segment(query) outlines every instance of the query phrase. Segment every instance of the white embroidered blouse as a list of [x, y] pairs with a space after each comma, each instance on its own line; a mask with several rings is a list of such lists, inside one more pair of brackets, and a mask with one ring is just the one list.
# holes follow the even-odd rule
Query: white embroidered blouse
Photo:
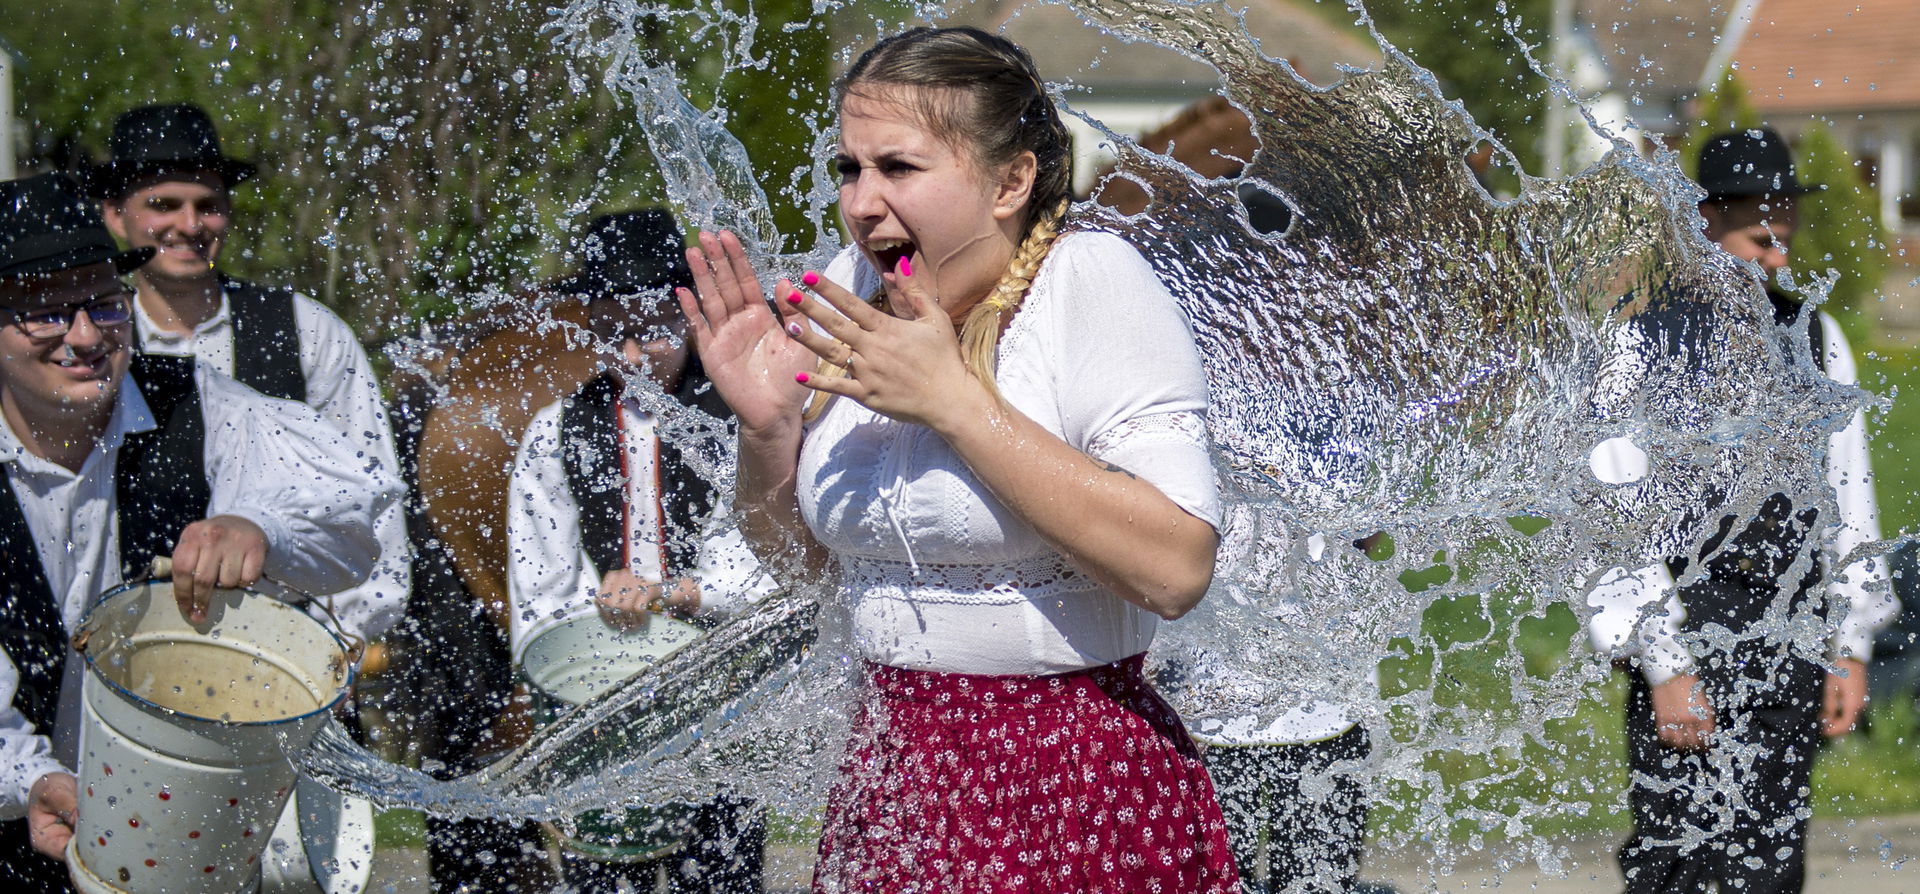
[[[996, 499], [937, 434], [928, 428], [883, 417], [849, 399], [835, 399], [808, 430], [799, 458], [797, 489], [803, 520], [840, 562], [842, 595], [850, 601], [858, 649], [865, 659], [893, 667], [984, 674], [1049, 674], [1101, 665], [1146, 651], [1159, 618], [1120, 599], [1074, 568]], [[1139, 475], [1186, 511], [1218, 528], [1222, 508], [1205, 435], [1206, 386], [1202, 364], [1186, 319], [1142, 256], [1118, 237], [1094, 231], [1061, 236], [999, 344], [997, 384], [1008, 403], [1077, 449]], [[852, 247], [830, 264], [825, 276], [862, 296], [879, 290], [878, 275]]]

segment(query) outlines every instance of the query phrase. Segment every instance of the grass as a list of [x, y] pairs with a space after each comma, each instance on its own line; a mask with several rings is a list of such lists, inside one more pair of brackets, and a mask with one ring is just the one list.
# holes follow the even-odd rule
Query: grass
[[[1443, 749], [1431, 750], [1419, 760], [1417, 782], [1391, 779], [1378, 792], [1372, 824], [1375, 837], [1398, 841], [1435, 834], [1473, 843], [1624, 834], [1631, 824], [1623, 803], [1627, 783], [1623, 709], [1627, 678], [1615, 672], [1605, 683], [1588, 689], [1570, 717], [1546, 720], [1517, 744], [1480, 753]], [[1488, 634], [1503, 618], [1503, 606], [1458, 600], [1434, 604], [1422, 625], [1426, 644], [1416, 650], [1410, 642], [1382, 664], [1383, 692], [1391, 698], [1444, 678], [1431, 688], [1434, 704], [1499, 717], [1499, 723], [1530, 724], [1515, 704], [1513, 679], [1494, 660], [1505, 644]], [[1830, 743], [1816, 758], [1812, 802], [1817, 817], [1857, 817], [1920, 812], [1920, 710], [1910, 700], [1875, 706], [1868, 729]], [[1543, 616], [1517, 620], [1524, 672], [1522, 690], [1549, 677], [1567, 661], [1569, 639], [1581, 633], [1570, 611], [1555, 605]], [[1402, 742], [1421, 738], [1411, 730], [1391, 731]], [[1434, 816], [1449, 817], [1443, 829], [1433, 827]]]
[[1566, 676], [1570, 642], [1582, 633], [1572, 611], [1557, 603], [1535, 614], [1526, 600], [1496, 596], [1435, 601], [1425, 612], [1420, 642], [1401, 640], [1381, 666], [1382, 694], [1390, 699], [1417, 696], [1391, 713], [1388, 734], [1402, 749], [1432, 741], [1437, 728], [1454, 735], [1500, 737], [1495, 748], [1476, 737], [1463, 748], [1428, 748], [1409, 771], [1394, 773], [1377, 792], [1372, 824], [1374, 836], [1394, 840], [1434, 836], [1473, 842], [1605, 833], [1624, 829], [1623, 678], [1616, 673], [1607, 683], [1581, 691], [1568, 716], [1542, 720], [1537, 712], [1551, 692], [1577, 688], [1577, 682]]
[[375, 812], [375, 838], [378, 847], [417, 849], [425, 847], [426, 836], [425, 817], [420, 811], [398, 809]]

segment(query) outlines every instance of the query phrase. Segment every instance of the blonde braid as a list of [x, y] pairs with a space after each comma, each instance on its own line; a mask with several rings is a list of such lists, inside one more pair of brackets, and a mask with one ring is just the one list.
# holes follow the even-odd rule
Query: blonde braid
[[1035, 220], [993, 292], [970, 311], [959, 335], [965, 365], [978, 378], [995, 400], [1005, 403], [996, 385], [997, 363], [997, 346], [1006, 320], [1020, 309], [1033, 281], [1059, 234], [1071, 200], [1063, 199]]

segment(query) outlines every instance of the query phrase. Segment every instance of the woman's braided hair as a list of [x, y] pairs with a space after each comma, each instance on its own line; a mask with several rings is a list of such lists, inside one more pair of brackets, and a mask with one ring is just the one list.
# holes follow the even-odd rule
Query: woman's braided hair
[[[899, 101], [888, 88], [916, 88], [914, 110], [935, 134], [969, 150], [980, 169], [995, 170], [1030, 150], [1036, 157], [1036, 172], [1023, 223], [1023, 238], [1005, 272], [990, 295], [970, 310], [959, 337], [966, 365], [996, 398], [997, 345], [1006, 321], [1016, 313], [1062, 228], [1071, 200], [1071, 138], [1028, 53], [1013, 42], [971, 27], [932, 28], [919, 27], [881, 41], [861, 56], [835, 86], [842, 104], [849, 95], [869, 90], [886, 100]], [[806, 414], [809, 421], [825, 408], [819, 394]]]

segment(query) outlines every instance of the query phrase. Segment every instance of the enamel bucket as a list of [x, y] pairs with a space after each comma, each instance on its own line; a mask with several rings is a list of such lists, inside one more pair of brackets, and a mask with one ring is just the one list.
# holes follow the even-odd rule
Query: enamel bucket
[[[544, 724], [614, 688], [705, 633], [695, 625], [663, 615], [652, 615], [644, 627], [625, 632], [608, 625], [596, 612], [577, 616], [536, 632], [521, 655], [521, 671], [533, 696], [537, 719]], [[694, 805], [676, 803], [607, 811], [589, 811], [554, 825], [561, 847], [599, 861], [634, 862], [658, 859], [682, 849], [689, 834]], [[608, 752], [618, 751], [621, 743], [607, 742]], [[580, 747], [595, 748], [590, 740]]]
[[88, 665], [83, 686], [79, 808], [69, 865], [77, 887], [88, 894], [131, 892], [243, 892], [259, 888], [262, 853], [295, 785], [296, 774], [284, 750], [307, 745], [347, 693], [356, 668], [345, 639], [299, 608], [251, 590], [215, 590], [205, 623], [191, 624], [180, 614], [169, 581], [151, 581], [119, 587], [103, 596], [84, 617], [73, 643]]

